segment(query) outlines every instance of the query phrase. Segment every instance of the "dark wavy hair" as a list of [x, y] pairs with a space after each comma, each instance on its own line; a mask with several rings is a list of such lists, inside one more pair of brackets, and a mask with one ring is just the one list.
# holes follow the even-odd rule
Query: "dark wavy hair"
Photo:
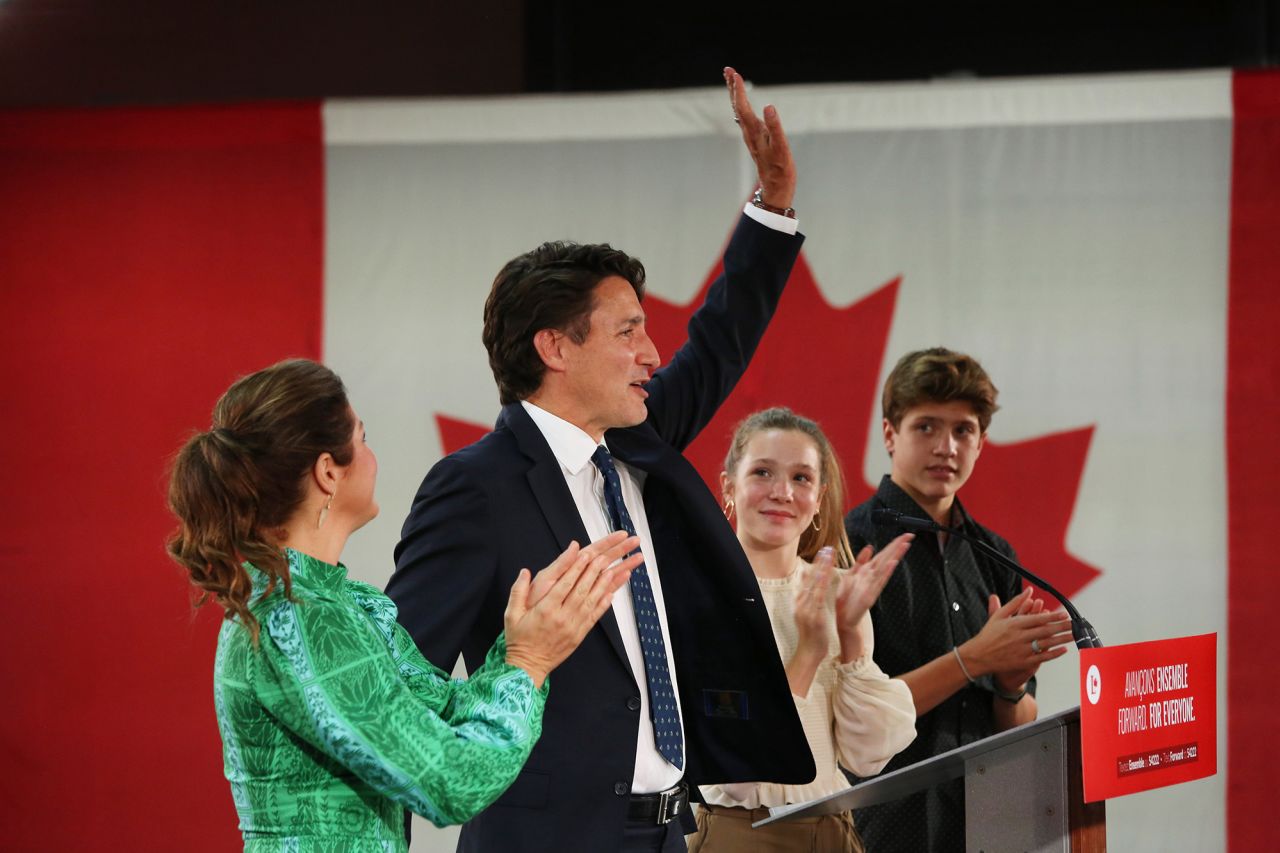
[[909, 352], [899, 360], [886, 379], [882, 399], [883, 416], [897, 430], [907, 410], [924, 403], [966, 402], [971, 405], [979, 422], [981, 432], [986, 432], [994, 414], [999, 408], [996, 402], [998, 391], [979, 362], [971, 356], [940, 347]]
[[724, 464], [724, 471], [732, 478], [742, 458], [747, 445], [755, 434], [769, 430], [799, 431], [813, 440], [819, 452], [821, 464], [819, 485], [825, 488], [817, 512], [821, 527], [818, 531], [811, 525], [806, 527], [800, 538], [797, 555], [810, 562], [823, 547], [833, 547], [836, 566], [849, 567], [853, 565], [853, 554], [843, 521], [845, 489], [841, 465], [834, 449], [817, 422], [797, 414], [785, 407], [774, 407], [753, 413], [741, 421], [736, 428]]
[[180, 524], [166, 545], [169, 555], [188, 571], [196, 591], [196, 607], [213, 600], [224, 608], [226, 619], [239, 618], [257, 642], [260, 627], [248, 608], [253, 584], [242, 564], [247, 561], [268, 576], [267, 594], [281, 582], [286, 596], [291, 596], [291, 582], [281, 545], [281, 529], [303, 501], [305, 476], [320, 455], [328, 451], [339, 465], [349, 464], [353, 457], [352, 435], [355, 424], [342, 380], [328, 368], [311, 360], [295, 359], [281, 362], [238, 379], [215, 404], [210, 430], [192, 435], [173, 459], [167, 502]]
[[589, 332], [594, 290], [603, 278], [617, 276], [629, 281], [639, 300], [644, 300], [645, 270], [640, 261], [606, 244], [582, 244], [560, 241], [548, 242], [509, 261], [497, 274], [484, 307], [483, 340], [503, 406], [530, 397], [541, 385], [546, 368], [534, 346], [534, 335], [547, 328], [562, 332], [578, 343], [585, 341]]

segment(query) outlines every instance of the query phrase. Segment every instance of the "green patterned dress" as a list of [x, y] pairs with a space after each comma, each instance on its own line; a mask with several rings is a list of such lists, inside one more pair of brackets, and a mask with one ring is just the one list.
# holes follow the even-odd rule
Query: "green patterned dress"
[[[421, 656], [411, 638], [397, 622], [395, 605], [375, 587], [347, 579], [345, 569], [287, 549], [294, 602], [286, 600], [280, 587], [250, 605], [262, 628], [257, 648], [239, 621], [225, 621], [219, 636], [215, 666], [215, 706], [223, 743], [224, 763], [248, 852], [317, 851], [340, 853], [405, 850], [402, 807], [410, 808], [440, 826], [465, 822], [496, 799], [515, 778], [540, 734], [548, 684], [538, 691], [525, 671], [505, 663], [505, 636], [499, 636], [485, 663], [465, 681], [453, 681]], [[265, 589], [265, 576], [249, 566], [257, 590]]]

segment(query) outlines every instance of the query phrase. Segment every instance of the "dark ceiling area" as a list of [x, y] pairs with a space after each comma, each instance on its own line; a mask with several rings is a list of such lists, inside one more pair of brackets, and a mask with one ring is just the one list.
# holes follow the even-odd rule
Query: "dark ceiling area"
[[[534, 90], [662, 88], [714, 83], [717, 67], [736, 63], [756, 81], [771, 83], [913, 80], [961, 76], [1004, 76], [1224, 67], [1251, 68], [1277, 64], [1279, 2], [1268, 0], [1204, 2], [1124, 2], [1035, 2], [966, 2], [845, 4], [841, 12], [783, 15], [765, 25], [700, 5], [677, 20], [567, 3], [546, 4], [552, 13], [529, 16], [527, 80]], [[618, 32], [622, 42], [611, 44], [606, 32]], [[840, 8], [832, 3], [812, 8]]]
[[0, 0], [0, 106], [84, 106], [342, 97], [465, 95], [626, 90], [717, 85], [719, 67], [732, 63], [759, 84], [933, 79], [939, 77], [1032, 75], [1227, 67], [1248, 69], [1280, 65], [1280, 0], [1047, 3], [1034, 0], [936, 3], [646, 4], [616, 4], [575, 0], [476, 0], [470, 3], [415, 2], [210, 2], [166, 3], [129, 0]]

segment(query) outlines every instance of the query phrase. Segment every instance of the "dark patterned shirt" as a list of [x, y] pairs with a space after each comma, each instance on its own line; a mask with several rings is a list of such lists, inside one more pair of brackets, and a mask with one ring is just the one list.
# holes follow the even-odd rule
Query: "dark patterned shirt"
[[[919, 534], [871, 610], [876, 636], [874, 659], [886, 674], [898, 677], [948, 653], [980, 632], [988, 618], [988, 594], [996, 593], [1003, 604], [1022, 590], [1021, 581], [1011, 571], [975, 551], [960, 537], [949, 537], [944, 548], [934, 535]], [[858, 810], [854, 817], [870, 851], [964, 851], [964, 779], [958, 779], [893, 802]], [[891, 760], [883, 772], [889, 772], [994, 734], [992, 681], [988, 676], [957, 692], [917, 720], [917, 739]], [[927, 512], [885, 475], [875, 496], [851, 510], [845, 522], [855, 553], [869, 543], [878, 551], [903, 530], [876, 527], [870, 519], [873, 509], [888, 508], [912, 517], [929, 518]], [[952, 526], [978, 537], [1013, 559], [1015, 554], [1007, 542], [974, 522], [957, 499], [953, 505]], [[1027, 689], [1034, 693], [1034, 678]]]

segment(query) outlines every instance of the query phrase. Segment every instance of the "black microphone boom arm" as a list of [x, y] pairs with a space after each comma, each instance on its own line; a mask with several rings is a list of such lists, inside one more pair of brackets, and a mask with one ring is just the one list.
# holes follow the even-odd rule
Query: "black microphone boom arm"
[[1049, 593], [1062, 603], [1071, 620], [1073, 638], [1079, 649], [1102, 647], [1102, 643], [1092, 625], [1081, 615], [1068, 598], [1051, 585], [980, 538], [958, 529], [939, 524], [931, 519], [916, 518], [891, 509], [880, 508], [872, 511], [872, 521], [878, 526], [899, 528], [910, 530], [947, 533], [965, 540], [1018, 575]]

